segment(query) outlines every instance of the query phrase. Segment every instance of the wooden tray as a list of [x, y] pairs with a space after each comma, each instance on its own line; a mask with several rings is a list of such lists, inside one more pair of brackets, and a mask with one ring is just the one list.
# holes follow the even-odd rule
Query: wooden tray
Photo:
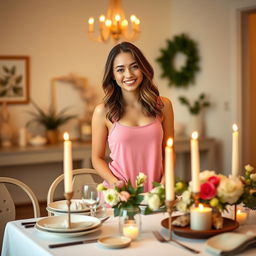
[[[238, 228], [239, 227], [239, 223], [238, 222], [228, 218], [223, 218], [223, 228], [218, 230], [216, 229], [212, 229], [203, 231], [191, 230], [189, 226], [185, 227], [172, 226], [173, 230], [174, 233], [179, 236], [188, 238], [197, 239], [203, 239], [208, 238], [215, 235], [225, 232], [229, 232], [234, 230]], [[169, 225], [168, 224], [169, 222], [169, 218], [167, 218], [163, 220], [162, 219], [161, 224], [163, 227], [168, 229]], [[171, 218], [174, 220], [176, 217]]]

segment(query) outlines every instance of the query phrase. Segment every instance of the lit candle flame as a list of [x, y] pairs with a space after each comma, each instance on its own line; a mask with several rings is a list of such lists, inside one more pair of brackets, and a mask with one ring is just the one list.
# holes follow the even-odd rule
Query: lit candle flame
[[118, 13], [115, 17], [116, 22], [117, 21], [120, 21], [121, 19], [121, 17]]
[[173, 145], [173, 139], [171, 138], [170, 137], [167, 141], [167, 146], [172, 147]]
[[234, 132], [238, 131], [238, 126], [235, 124], [233, 124], [233, 130]]
[[94, 24], [94, 18], [92, 17], [90, 17], [88, 21], [89, 24]]
[[138, 18], [134, 15], [131, 15], [130, 18], [131, 22], [136, 22], [134, 21]]
[[69, 140], [69, 136], [68, 132], [65, 132], [63, 136], [65, 141]]
[[193, 140], [194, 138], [195, 140], [198, 139], [198, 132], [194, 131], [191, 136]]
[[204, 209], [204, 206], [201, 204], [199, 204], [199, 209], [202, 210]]
[[101, 22], [105, 22], [105, 16], [103, 15], [102, 14], [99, 18], [100, 23]]

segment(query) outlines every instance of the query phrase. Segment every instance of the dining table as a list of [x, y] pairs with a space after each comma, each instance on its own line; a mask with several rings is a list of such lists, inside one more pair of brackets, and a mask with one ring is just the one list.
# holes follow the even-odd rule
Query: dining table
[[[94, 256], [114, 256], [116, 255], [129, 256], [133, 255], [138, 256], [166, 256], [175, 255], [184, 256], [193, 254], [173, 242], [169, 243], [161, 243], [153, 235], [152, 231], [159, 231], [164, 237], [168, 238], [169, 235], [168, 230], [161, 225], [161, 221], [167, 218], [168, 214], [166, 212], [162, 212], [148, 215], [141, 215], [142, 228], [139, 237], [130, 243], [129, 247], [117, 249], [107, 248], [96, 242], [69, 246], [57, 248], [49, 248], [49, 244], [55, 244], [76, 241], [86, 240], [111, 236], [119, 236], [119, 218], [108, 212], [110, 214], [110, 218], [105, 221], [97, 231], [83, 236], [75, 237], [63, 237], [47, 232], [37, 230], [35, 227], [27, 228], [21, 224], [22, 222], [37, 221], [40, 219], [33, 219], [19, 220], [8, 222], [5, 228], [1, 256], [68, 256], [72, 255], [81, 256], [87, 255]], [[181, 237], [173, 234], [173, 238], [187, 245], [200, 251], [199, 255], [211, 255], [206, 249], [206, 243], [207, 239], [197, 239]], [[256, 225], [249, 224], [251, 225], [242, 225], [233, 232], [243, 233], [254, 232], [256, 236]], [[256, 248], [248, 250], [239, 255], [256, 255]]]

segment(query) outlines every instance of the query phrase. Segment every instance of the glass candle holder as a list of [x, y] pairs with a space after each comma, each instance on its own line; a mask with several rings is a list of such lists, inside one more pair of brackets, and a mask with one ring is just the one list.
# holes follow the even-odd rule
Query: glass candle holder
[[134, 208], [125, 208], [121, 209], [119, 219], [119, 230], [121, 235], [131, 238], [132, 240], [136, 240], [138, 237], [141, 231], [141, 220], [140, 209], [136, 207], [132, 207]]

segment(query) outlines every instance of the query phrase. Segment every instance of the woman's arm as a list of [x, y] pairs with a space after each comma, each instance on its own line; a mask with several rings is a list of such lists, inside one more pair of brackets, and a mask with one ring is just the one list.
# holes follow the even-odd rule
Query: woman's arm
[[113, 185], [118, 182], [117, 178], [114, 176], [109, 168], [107, 163], [105, 160], [105, 152], [107, 140], [108, 133], [108, 129], [106, 123], [106, 116], [105, 109], [103, 104], [100, 104], [95, 108], [92, 119], [92, 164], [94, 168], [95, 169], [96, 169], [101, 177], [108, 182], [109, 185]]
[[[164, 104], [163, 113], [163, 119], [162, 124], [164, 136], [163, 139], [163, 167], [164, 165], [164, 156], [165, 148], [168, 138], [172, 137], [174, 141], [174, 117], [172, 105], [171, 101], [168, 98], [162, 97], [161, 98]], [[164, 184], [165, 182], [165, 177], [164, 172], [161, 181], [161, 183]], [[175, 161], [175, 152], [174, 154], [174, 163]], [[175, 166], [175, 163], [174, 164]]]

